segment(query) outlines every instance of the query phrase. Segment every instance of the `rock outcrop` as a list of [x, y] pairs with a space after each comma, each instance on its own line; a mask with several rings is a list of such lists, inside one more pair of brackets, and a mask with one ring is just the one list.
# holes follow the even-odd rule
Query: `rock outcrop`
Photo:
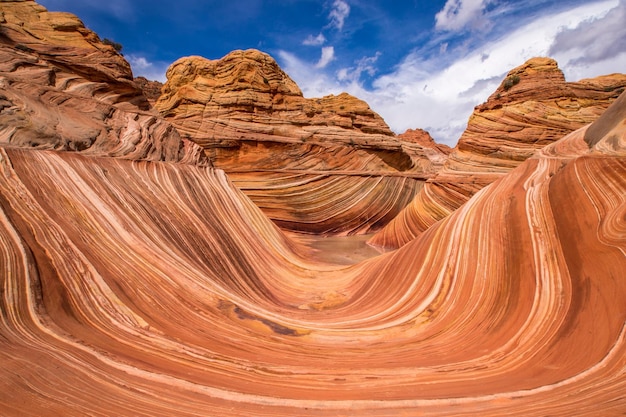
[[161, 90], [164, 84], [158, 81], [149, 80], [142, 76], [133, 78], [135, 82], [149, 102], [151, 106], [154, 106], [161, 94]]
[[273, 58], [257, 50], [233, 51], [220, 60], [210, 60], [200, 57], [182, 58], [171, 65], [167, 72], [167, 81], [156, 107], [163, 116], [177, 126], [181, 133], [193, 139], [207, 150], [238, 147], [241, 140], [299, 144], [303, 141], [320, 145], [331, 143], [349, 145], [353, 144], [372, 149], [400, 150], [400, 144], [383, 120], [364, 102], [347, 94], [316, 99], [306, 99], [294, 81], [281, 69]]
[[185, 136], [203, 147], [215, 166], [224, 169], [232, 180], [271, 218], [282, 227], [302, 232], [344, 234], [369, 232], [378, 229], [396, 215], [413, 197], [426, 179], [440, 168], [447, 154], [430, 143], [403, 141], [394, 135], [382, 119], [364, 102], [347, 94], [333, 95], [317, 99], [304, 98], [299, 88], [269, 55], [255, 50], [233, 52], [218, 60], [190, 57], [178, 60], [167, 71], [168, 80], [156, 105], [157, 110]]
[[[594, 122], [546, 146], [467, 200], [463, 206], [396, 251], [347, 264], [288, 237], [218, 169], [200, 163], [127, 152], [116, 158], [93, 148], [36, 146], [26, 140], [0, 141], [0, 416], [36, 416], [281, 416], [394, 415], [469, 416], [623, 415], [626, 410], [626, 279], [626, 94], [621, 96]], [[90, 106], [103, 106], [142, 121], [136, 105], [113, 98], [125, 94], [106, 84], [95, 90], [86, 77], [52, 65], [35, 53], [10, 55], [10, 42], [4, 37], [0, 53], [23, 64], [3, 74], [2, 93], [29, 105], [2, 107], [2, 128], [27, 133], [23, 117], [43, 127], [50, 113], [79, 131], [109, 127], [98, 124]], [[62, 84], [42, 82], [25, 62], [34, 62], [77, 83]], [[159, 135], [140, 135], [142, 123], [127, 123], [124, 133], [158, 143]], [[4, 14], [33, 2], [3, 2], [0, 9]], [[115, 133], [98, 136], [97, 148], [106, 150]], [[31, 105], [39, 97], [50, 97], [47, 113]], [[71, 97], [83, 99], [85, 117], [78, 117]], [[77, 140], [79, 133], [62, 133], [68, 144]], [[326, 251], [346, 251], [338, 239]], [[19, 75], [31, 74], [28, 91]]]
[[190, 163], [206, 163], [206, 158], [197, 145], [182, 139], [172, 125], [146, 111], [149, 107], [148, 101], [134, 82], [129, 64], [111, 46], [101, 42], [96, 34], [88, 30], [76, 16], [66, 13], [50, 12], [33, 1], [0, 2], [0, 144], [41, 149], [76, 150], [94, 155], [163, 161], [180, 161]]
[[191, 165], [90, 157], [77, 153], [11, 148], [0, 149], [0, 406], [2, 416], [43, 415], [195, 416], [200, 415], [415, 415], [618, 415], [626, 411], [626, 309], [625, 253], [626, 177], [626, 96], [610, 116], [547, 147], [470, 199], [464, 206], [397, 251], [350, 266], [307, 261], [292, 251], [295, 247], [219, 170]]
[[626, 74], [615, 74], [568, 83], [554, 60], [547, 58], [534, 58], [509, 72], [502, 83], [486, 102], [476, 107], [460, 140], [440, 171], [428, 180], [416, 198], [389, 224], [369, 241], [372, 245], [390, 248], [397, 248], [418, 236], [436, 222], [452, 213], [482, 188], [505, 175], [539, 150], [577, 129], [596, 120], [623, 91], [626, 86]]

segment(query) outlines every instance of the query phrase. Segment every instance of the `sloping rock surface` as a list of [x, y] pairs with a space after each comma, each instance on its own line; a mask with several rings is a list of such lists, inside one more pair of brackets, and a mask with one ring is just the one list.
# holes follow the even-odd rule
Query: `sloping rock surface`
[[236, 185], [244, 191], [266, 214], [282, 227], [302, 232], [338, 234], [363, 233], [378, 229], [396, 215], [413, 197], [426, 179], [440, 168], [446, 156], [445, 152], [430, 143], [404, 141], [394, 135], [382, 119], [364, 102], [347, 94], [313, 99], [304, 98], [299, 88], [269, 55], [255, 50], [233, 52], [218, 60], [191, 57], [179, 59], [167, 71], [168, 80], [156, 105], [164, 118], [176, 126], [183, 136], [201, 145], [216, 166], [225, 170]]
[[218, 170], [190, 165], [89, 157], [74, 153], [11, 148], [0, 150], [0, 274], [2, 319], [0, 323], [0, 408], [3, 416], [42, 415], [198, 416], [203, 415], [388, 415], [424, 413], [428, 415], [618, 415], [626, 410], [626, 312], [623, 301], [626, 297], [626, 225], [625, 100], [620, 100], [619, 117], [575, 132], [543, 150], [469, 200], [464, 206], [399, 250], [350, 266], [308, 261], [294, 252], [295, 246]]
[[101, 42], [97, 35], [87, 29], [77, 17], [67, 13], [51, 12], [32, 1], [0, 2], [0, 144], [41, 149], [78, 150], [88, 154], [160, 161], [183, 161], [189, 163], [206, 163], [206, 158], [197, 145], [182, 139], [172, 125], [146, 111], [149, 107], [148, 101], [133, 81], [130, 66], [112, 47]]
[[[278, 416], [397, 415], [468, 416], [623, 415], [626, 411], [626, 279], [626, 95], [622, 95], [598, 120], [545, 147], [469, 199], [464, 205], [398, 250], [349, 264], [329, 260], [347, 248], [337, 240], [323, 253], [286, 236], [218, 168], [174, 159], [99, 156], [91, 147], [72, 151], [34, 148], [24, 142], [0, 143], [0, 416]], [[63, 116], [68, 109], [52, 100], [48, 107]], [[3, 112], [3, 127], [22, 123]], [[29, 2], [0, 2], [3, 11]], [[91, 117], [75, 119], [76, 127], [90, 126]], [[48, 85], [50, 95], [70, 94]], [[141, 124], [129, 124], [128, 131], [141, 130]]]
[[427, 181], [418, 195], [395, 219], [369, 241], [374, 245], [390, 248], [400, 247], [458, 208], [481, 189], [509, 172], [540, 149], [569, 133], [596, 120], [609, 105], [623, 92], [626, 85], [626, 74], [615, 74], [573, 82], [566, 82], [555, 60], [547, 58], [534, 58], [510, 71], [499, 87], [486, 102], [477, 107], [469, 120], [467, 128], [441, 170]]

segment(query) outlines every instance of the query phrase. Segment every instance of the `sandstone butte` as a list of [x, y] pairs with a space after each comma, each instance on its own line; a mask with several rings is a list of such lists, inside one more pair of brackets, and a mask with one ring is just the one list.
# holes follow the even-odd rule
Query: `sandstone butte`
[[[197, 149], [180, 138], [178, 155], [143, 152], [111, 152], [124, 140], [106, 129], [127, 119], [125, 131], [139, 149], [149, 142], [153, 149], [174, 138], [146, 125], [169, 126], [161, 118], [147, 115], [136, 103], [144, 101], [129, 82], [108, 80], [106, 73], [127, 66], [71, 16], [48, 13], [31, 1], [1, 3], [2, 93], [13, 104], [1, 106], [2, 132], [16, 130], [0, 142], [0, 416], [17, 416], [505, 416], [617, 416], [626, 413], [626, 115], [626, 95], [622, 94], [597, 120], [540, 149], [403, 247], [350, 265], [334, 263], [284, 234], [222, 171], [181, 151]], [[98, 132], [92, 146], [71, 146], [86, 131]], [[53, 126], [43, 133], [26, 126], [25, 116], [32, 126]], [[55, 25], [70, 21], [72, 27], [55, 33]], [[73, 131], [58, 130], [71, 124]]]
[[132, 160], [181, 161], [189, 163], [207, 162], [200, 148], [192, 142], [182, 139], [172, 125], [149, 112], [150, 105], [139, 87], [134, 83], [130, 66], [112, 47], [101, 42], [97, 35], [87, 29], [77, 17], [68, 13], [51, 13], [33, 1], [5, 1], [0, 4], [0, 108], [0, 143], [12, 146], [62, 150], [77, 150], [90, 155], [125, 157]]
[[369, 240], [369, 244], [389, 248], [400, 247], [421, 234], [437, 221], [451, 214], [482, 188], [505, 175], [540, 149], [560, 139], [565, 135], [594, 121], [626, 88], [626, 74], [615, 74], [567, 83], [555, 60], [548, 58], [534, 58], [509, 72], [497, 90], [482, 104], [476, 107], [460, 140], [440, 171], [429, 179], [411, 203], [382, 230]]
[[155, 106], [163, 118], [173, 124], [183, 136], [203, 147], [214, 166], [223, 169], [237, 186], [274, 221], [284, 229], [317, 234], [348, 234], [372, 232], [384, 225], [412, 200], [426, 179], [439, 170], [447, 155], [445, 147], [436, 147], [434, 141], [405, 141], [392, 132], [381, 117], [369, 108], [365, 102], [345, 93], [316, 99], [306, 99], [296, 84], [269, 55], [256, 50], [233, 51], [218, 61], [197, 57], [181, 58], [167, 70], [167, 81]]

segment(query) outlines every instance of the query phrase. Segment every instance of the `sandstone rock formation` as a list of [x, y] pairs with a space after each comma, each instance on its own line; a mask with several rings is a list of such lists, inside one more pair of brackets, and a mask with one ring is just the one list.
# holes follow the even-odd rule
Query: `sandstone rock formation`
[[[469, 199], [462, 207], [398, 250], [349, 265], [329, 261], [284, 234], [218, 169], [179, 158], [150, 160], [132, 152], [103, 156], [90, 147], [55, 150], [32, 147], [27, 141], [0, 142], [0, 415], [5, 416], [280, 416], [397, 415], [470, 416], [623, 415], [626, 411], [626, 279], [626, 95], [622, 95], [598, 120], [545, 147]], [[96, 128], [91, 115], [75, 119], [76, 109], [52, 99], [47, 106], [78, 129]], [[66, 99], [68, 90], [32, 80], [31, 89]], [[5, 107], [1, 127], [21, 126], [22, 114]], [[13, 98], [33, 97], [6, 73]], [[84, 103], [107, 104], [96, 93]], [[127, 125], [128, 133], [142, 131], [141, 123]], [[34, 124], [49, 113], [29, 113]], [[0, 2], [1, 12], [18, 5], [14, 2]], [[116, 112], [132, 104], [108, 104]], [[82, 76], [76, 86], [88, 89]], [[2, 52], [8, 54], [8, 43], [3, 39]]]
[[140, 89], [153, 107], [156, 102], [161, 94], [161, 90], [163, 86], [162, 82], [150, 80], [142, 76], [133, 78], [136, 84]]
[[192, 163], [206, 163], [206, 158], [196, 145], [181, 138], [170, 124], [146, 111], [149, 107], [148, 101], [133, 81], [130, 66], [112, 47], [101, 42], [97, 35], [85, 28], [79, 18], [66, 13], [50, 12], [33, 1], [13, 1], [0, 3], [0, 143], [15, 146], [62, 150], [78, 150], [95, 155], [106, 155], [138, 159], [177, 161]]
[[558, 140], [568, 133], [594, 121], [626, 88], [626, 74], [615, 74], [574, 82], [566, 82], [562, 73], [554, 60], [547, 58], [534, 58], [509, 72], [499, 87], [486, 102], [476, 107], [460, 140], [440, 171], [428, 180], [416, 198], [389, 224], [370, 240], [370, 244], [391, 248], [400, 247], [458, 208], [479, 190], [506, 174], [543, 147]]
[[292, 244], [216, 169], [181, 164], [89, 157], [75, 153], [6, 148], [0, 152], [0, 274], [2, 319], [0, 323], [0, 409], [4, 416], [45, 415], [195, 416], [200, 415], [416, 415], [618, 415], [626, 410], [626, 308], [625, 254], [626, 176], [626, 100], [623, 96], [612, 116], [551, 145], [469, 200], [464, 206], [401, 249], [349, 267], [307, 261], [291, 251]]
[[172, 64], [167, 73], [168, 80], [156, 105], [163, 117], [177, 127], [183, 136], [192, 140], [204, 148], [216, 167], [224, 169], [232, 180], [271, 218], [282, 227], [302, 232], [347, 234], [375, 230], [390, 220], [411, 200], [426, 179], [440, 168], [447, 154], [431, 143], [403, 141], [394, 135], [382, 119], [364, 102], [347, 94], [313, 99], [304, 98], [299, 88], [269, 55], [255, 50], [234, 51], [218, 61], [196, 57], [183, 58]]

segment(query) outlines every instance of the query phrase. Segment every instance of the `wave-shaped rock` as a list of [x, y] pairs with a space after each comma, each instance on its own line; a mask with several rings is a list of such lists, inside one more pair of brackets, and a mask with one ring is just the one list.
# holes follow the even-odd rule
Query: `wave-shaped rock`
[[[467, 416], [623, 415], [626, 410], [626, 279], [626, 95], [622, 95], [598, 120], [545, 147], [466, 201], [461, 207], [398, 250], [355, 263], [334, 261], [342, 240], [333, 240], [327, 257], [316, 247], [288, 237], [219, 169], [174, 159], [167, 161], [97, 156], [97, 152], [35, 149], [22, 142], [0, 144], [0, 414], [4, 416], [242, 416], [432, 415]], [[92, 117], [73, 119], [77, 129], [93, 125]], [[75, 114], [58, 102], [50, 101], [50, 111]], [[5, 119], [3, 126], [19, 125], [21, 119]], [[22, 2], [1, 2], [2, 10]]]
[[534, 58], [510, 71], [497, 89], [486, 102], [476, 107], [456, 147], [437, 174], [429, 179], [414, 200], [389, 224], [369, 241], [374, 245], [391, 248], [400, 247], [458, 208], [483, 187], [500, 178], [543, 147], [558, 140], [567, 134], [592, 122], [623, 92], [626, 85], [626, 74], [615, 74], [568, 83], [554, 60], [547, 58]]
[[626, 267], [626, 165], [624, 161], [626, 97], [621, 97], [618, 108], [590, 128], [577, 131], [544, 150], [474, 196], [458, 210], [401, 249], [352, 266], [307, 262], [291, 250], [295, 247], [219, 170], [189, 165], [88, 157], [75, 153], [6, 148], [0, 152], [0, 267], [2, 316], [0, 322], [0, 407], [3, 415], [254, 415], [392, 415], [423, 413], [429, 415], [617, 415], [625, 411], [626, 285], [622, 275]]
[[345, 93], [316, 99], [304, 98], [299, 88], [269, 55], [255, 50], [233, 51], [218, 61], [196, 57], [183, 58], [172, 64], [167, 73], [168, 80], [156, 105], [163, 117], [177, 127], [181, 134], [202, 146], [216, 167], [224, 169], [232, 180], [271, 218], [282, 227], [302, 232], [343, 234], [366, 232], [378, 229], [396, 215], [413, 197], [426, 179], [440, 168], [446, 155], [441, 149], [426, 143], [404, 141], [393, 134], [380, 116], [373, 112], [366, 103]]

